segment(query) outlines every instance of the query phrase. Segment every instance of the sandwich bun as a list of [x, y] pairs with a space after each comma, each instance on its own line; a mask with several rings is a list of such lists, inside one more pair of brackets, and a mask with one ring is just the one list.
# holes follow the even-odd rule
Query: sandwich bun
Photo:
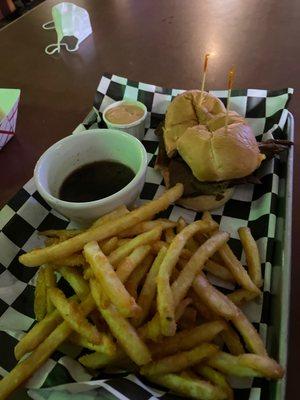
[[179, 154], [191, 169], [194, 176], [200, 181], [212, 181], [216, 182], [245, 177], [254, 172], [260, 165], [265, 156], [260, 153], [258, 145], [252, 130], [249, 126], [242, 123], [235, 123], [224, 127], [224, 126], [212, 132], [208, 130], [206, 126], [198, 125], [187, 129], [177, 142], [177, 149]]
[[186, 130], [188, 128], [201, 124], [205, 124], [219, 114], [226, 114], [226, 109], [220, 99], [206, 92], [203, 92], [202, 100], [200, 105], [201, 94], [201, 90], [189, 90], [175, 97], [169, 106], [166, 114], [164, 130], [164, 139], [166, 151], [168, 156], [171, 157], [176, 153], [176, 142]]
[[227, 189], [223, 192], [221, 197], [213, 195], [200, 195], [195, 197], [191, 197], [181, 198], [175, 202], [179, 205], [192, 210], [199, 212], [207, 211], [218, 208], [226, 203], [232, 196], [234, 192], [234, 187], [232, 187]]

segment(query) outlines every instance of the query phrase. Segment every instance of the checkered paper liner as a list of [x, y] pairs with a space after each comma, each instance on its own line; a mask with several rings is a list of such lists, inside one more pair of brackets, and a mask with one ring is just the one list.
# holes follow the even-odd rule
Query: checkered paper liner
[[[13, 354], [13, 349], [17, 342], [34, 323], [33, 304], [36, 268], [25, 268], [19, 264], [18, 257], [25, 252], [43, 245], [43, 241], [36, 233], [41, 230], [52, 229], [60, 229], [74, 226], [70, 222], [56, 212], [40, 197], [31, 178], [0, 212], [0, 340], [1, 346], [0, 375], [4, 375], [16, 365]], [[279, 178], [281, 177], [281, 162], [278, 157], [264, 163], [261, 172], [262, 185], [241, 185], [236, 188], [233, 198], [223, 206], [212, 213], [214, 217], [220, 224], [220, 228], [231, 233], [230, 245], [243, 264], [245, 259], [237, 234], [237, 227], [249, 225], [260, 249], [264, 279], [263, 297], [248, 304], [242, 309], [269, 345], [272, 333], [270, 316], [272, 269], [272, 260], [276, 221]], [[162, 388], [149, 383], [143, 377], [130, 374], [101, 371], [95, 378], [75, 360], [83, 353], [69, 345], [62, 345], [27, 383], [33, 398], [49, 398], [55, 387], [62, 393], [73, 393], [72, 398], [76, 397], [75, 393], [85, 392], [84, 396], [90, 394], [87, 398], [144, 400], [165, 399], [179, 399], [179, 397]], [[102, 110], [112, 102], [127, 98], [138, 100], [147, 105], [148, 113], [146, 124], [146, 131], [143, 143], [147, 151], [148, 163], [146, 182], [137, 203], [139, 204], [157, 197], [165, 190], [161, 176], [154, 168], [158, 147], [158, 142], [153, 130], [163, 118], [170, 101], [183, 90], [169, 89], [130, 80], [116, 75], [106, 74], [101, 79], [96, 93], [93, 110], [73, 132], [97, 128], [105, 128], [101, 119]], [[258, 140], [271, 138], [286, 138], [285, 129], [288, 112], [287, 105], [293, 93], [293, 89], [270, 90], [243, 89], [232, 91], [231, 108], [244, 116], [253, 129]], [[243, 380], [232, 380], [236, 399], [264, 400], [269, 398], [269, 383], [264, 379]], [[162, 215], [176, 221], [181, 215], [189, 222], [200, 218], [201, 214], [176, 206], [170, 206]], [[226, 104], [227, 91], [213, 91], [222, 101]], [[223, 291], [232, 290], [233, 286], [213, 280]], [[58, 285], [71, 294], [70, 289], [61, 279]]]

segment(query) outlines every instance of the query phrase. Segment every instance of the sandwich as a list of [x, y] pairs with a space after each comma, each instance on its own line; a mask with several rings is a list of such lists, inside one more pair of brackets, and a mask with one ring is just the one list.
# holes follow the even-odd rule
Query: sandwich
[[[177, 203], [189, 209], [197, 211], [211, 210], [220, 206], [230, 199], [237, 184], [250, 182], [259, 184], [259, 180], [255, 173], [265, 158], [251, 128], [242, 116], [235, 112], [231, 111], [226, 116], [226, 109], [220, 99], [208, 93], [197, 90], [190, 90], [179, 95], [172, 101], [167, 110], [164, 123], [155, 130], [159, 138], [159, 151], [155, 168], [161, 172], [167, 187], [171, 187], [180, 181], [184, 186], [184, 192], [182, 197]], [[286, 142], [281, 144], [267, 143], [269, 153], [273, 154], [286, 148]], [[283, 147], [276, 152], [274, 146]]]

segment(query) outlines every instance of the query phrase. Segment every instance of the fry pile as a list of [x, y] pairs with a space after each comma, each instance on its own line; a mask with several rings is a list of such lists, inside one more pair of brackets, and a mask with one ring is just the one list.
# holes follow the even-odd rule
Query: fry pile
[[[283, 370], [278, 363], [269, 357], [260, 336], [238, 306], [259, 296], [262, 283], [259, 254], [255, 243], [248, 228], [240, 228], [239, 233], [245, 252], [248, 265], [247, 271], [235, 256], [228, 245], [229, 234], [220, 231], [208, 212], [204, 214], [202, 219], [188, 225], [181, 217], [176, 223], [165, 219], [153, 219], [157, 213], [165, 209], [182, 195], [182, 185], [178, 184], [160, 197], [130, 212], [123, 206], [99, 219], [87, 230], [55, 230], [44, 232], [46, 247], [22, 255], [19, 260], [27, 267], [39, 266], [36, 284], [34, 307], [37, 322], [15, 347], [15, 358], [20, 361], [13, 370], [0, 381], [0, 399], [5, 399], [37, 370], [63, 342], [68, 341], [88, 350], [78, 360], [85, 368], [94, 369], [112, 366], [137, 372], [154, 382], [188, 398], [209, 400], [234, 399], [234, 393], [227, 380], [228, 375], [243, 377], [264, 377], [277, 380], [283, 376]], [[239, 288], [226, 296], [210, 283], [206, 276], [208, 272], [222, 280], [238, 284]], [[60, 277], [68, 282], [75, 294], [69, 298], [56, 286]]]

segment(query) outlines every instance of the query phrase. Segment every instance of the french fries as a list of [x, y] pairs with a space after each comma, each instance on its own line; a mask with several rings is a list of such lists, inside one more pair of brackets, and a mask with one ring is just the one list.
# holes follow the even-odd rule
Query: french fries
[[230, 300], [237, 306], [240, 306], [249, 301], [257, 297], [258, 295], [257, 293], [249, 292], [248, 290], [244, 289], [238, 289], [231, 293], [230, 293], [227, 295]]
[[122, 354], [115, 352], [114, 354], [110, 355], [96, 351], [96, 352], [84, 355], [80, 357], [78, 361], [84, 366], [87, 368], [94, 369], [98, 369], [117, 362], [120, 362], [124, 356]]
[[43, 319], [31, 328], [27, 334], [19, 341], [14, 350], [15, 358], [19, 360], [27, 353], [31, 352], [33, 350], [45, 340], [49, 335], [63, 320], [60, 314], [57, 310], [55, 310], [49, 314]]
[[68, 300], [60, 289], [55, 288], [51, 288], [49, 291], [49, 295], [51, 300], [61, 315], [71, 326], [74, 330], [85, 337], [86, 339], [95, 344], [101, 344], [103, 340], [103, 335], [85, 318], [83, 314], [80, 310], [80, 306], [73, 300]]
[[208, 272], [224, 281], [233, 282], [234, 282], [234, 278], [230, 271], [228, 269], [214, 261], [210, 259], [206, 262], [204, 267], [204, 271]]
[[[228, 297], [224, 295], [210, 284], [204, 276], [204, 275], [199, 274], [193, 283], [193, 288], [205, 305], [207, 305], [212, 312], [229, 320], [230, 319], [242, 336], [249, 350], [254, 353], [259, 355], [266, 356], [267, 354], [265, 347], [261, 338], [253, 326], [242, 312], [232, 303]], [[235, 342], [237, 341], [232, 338]]]
[[129, 213], [129, 211], [125, 205], [121, 205], [114, 210], [100, 217], [92, 224], [91, 228], [95, 228], [100, 226], [108, 222], [115, 221], [119, 219], [121, 217]]
[[144, 259], [150, 251], [152, 246], [148, 245], [144, 245], [139, 247], [138, 247], [128, 256], [117, 266], [117, 274], [121, 282], [125, 282], [133, 271]]
[[114, 251], [110, 254], [108, 258], [111, 264], [115, 266], [119, 264], [119, 262], [127, 256], [134, 250], [138, 247], [151, 243], [159, 239], [161, 235], [162, 230], [160, 226], [141, 234], [132, 239], [128, 242], [119, 247]]
[[244, 249], [247, 262], [248, 270], [249, 275], [253, 282], [257, 287], [261, 287], [263, 282], [262, 280], [261, 263], [258, 248], [249, 228], [247, 227], [242, 227], [238, 229], [238, 233]]
[[89, 341], [83, 336], [77, 333], [78, 332], [74, 332], [69, 336], [69, 341], [75, 344], [84, 348], [86, 348], [102, 354], [105, 356], [112, 358], [116, 355], [116, 346], [111, 337], [103, 333], [102, 339], [102, 343], [100, 344], [95, 344]]
[[141, 283], [145, 277], [153, 262], [154, 258], [152, 254], [148, 254], [148, 255], [145, 259], [133, 272], [130, 276], [125, 285], [127, 290], [131, 295], [133, 297], [137, 300], [138, 292], [138, 287]]
[[[219, 249], [219, 254], [224, 264], [229, 270], [232, 274], [236, 282], [246, 289], [259, 295], [260, 291], [257, 287], [252, 281], [247, 272], [240, 262], [236, 257], [228, 245], [229, 244], [225, 244], [222, 248]], [[209, 212], [204, 212], [203, 216], [203, 220], [207, 221], [211, 221], [213, 220]]]
[[142, 222], [138, 224], [133, 227], [126, 230], [122, 232], [118, 235], [120, 238], [129, 238], [151, 230], [157, 227], [159, 227], [163, 230], [170, 229], [174, 228], [176, 225], [176, 223], [168, 220], [166, 219], [158, 219], [154, 221], [150, 221]]
[[85, 298], [89, 293], [89, 286], [80, 273], [80, 272], [75, 270], [71, 267], [62, 267], [58, 269], [60, 273], [63, 277], [70, 285], [78, 296], [81, 299]]
[[222, 331], [221, 336], [228, 349], [232, 355], [238, 355], [246, 353], [240, 339], [239, 336], [233, 328], [228, 324], [226, 330]]
[[174, 302], [175, 306], [183, 299], [191, 285], [196, 275], [200, 272], [204, 265], [204, 264], [210, 257], [213, 254], [229, 239], [229, 235], [224, 232], [217, 232], [201, 246], [199, 248], [194, 254], [181, 272], [179, 276], [176, 280], [171, 286], [173, 295]]
[[199, 375], [200, 375], [205, 378], [206, 378], [212, 383], [221, 388], [226, 392], [228, 399], [229, 400], [233, 400], [234, 396], [233, 391], [226, 379], [224, 375], [218, 371], [217, 371], [210, 367], [205, 365], [199, 365], [194, 368]]
[[98, 308], [113, 334], [122, 345], [124, 350], [137, 365], [144, 365], [151, 361], [151, 355], [148, 349], [142, 340], [140, 339], [135, 330], [130, 324], [117, 310], [112, 304], [106, 303], [101, 297], [102, 288], [95, 279], [91, 279], [90, 282], [92, 295], [96, 303]]
[[[229, 237], [228, 233], [218, 231], [218, 226], [206, 212], [203, 219], [189, 224], [180, 217], [176, 223], [165, 219], [152, 219], [156, 213], [164, 209], [181, 195], [183, 186], [177, 185], [161, 197], [131, 212], [124, 207], [120, 207], [112, 212], [99, 218], [88, 230], [54, 230], [43, 232], [47, 239], [56, 242], [49, 247], [28, 253], [19, 259], [29, 266], [43, 265], [37, 275], [34, 305], [36, 316], [39, 320], [20, 341], [15, 348], [15, 356], [18, 361], [27, 353], [31, 353], [0, 381], [0, 400], [5, 398], [40, 367], [62, 343], [66, 340], [92, 353], [81, 355], [78, 360], [85, 368], [94, 369], [109, 367], [118, 367], [131, 371], [137, 370], [149, 380], [166, 387], [185, 397], [203, 400], [233, 399], [233, 392], [227, 381], [227, 376], [234, 375], [238, 377], [265, 377], [269, 379], [280, 379], [284, 372], [278, 363], [269, 357], [262, 340], [254, 327], [238, 307], [260, 295], [260, 266], [256, 252], [250, 254], [255, 245], [248, 229], [239, 230], [247, 260], [249, 275], [227, 244]], [[242, 287], [225, 295], [209, 282], [210, 276], [207, 272], [226, 282], [237, 283]], [[68, 283], [75, 294], [68, 298], [56, 285], [56, 274]], [[220, 347], [224, 344], [227, 353]]]
[[108, 255], [117, 248], [118, 244], [118, 238], [115, 236], [109, 239], [99, 243], [99, 245], [102, 251], [105, 255]]
[[226, 323], [220, 320], [211, 322], [205, 323], [199, 326], [189, 330], [185, 330], [177, 333], [171, 337], [166, 337], [162, 339], [159, 343], [155, 343], [149, 345], [151, 353], [155, 358], [169, 355], [174, 354], [179, 351], [184, 351], [189, 350], [200, 344], [204, 342], [210, 342], [221, 332], [228, 328], [227, 327]]
[[161, 331], [163, 335], [168, 336], [174, 335], [176, 329], [175, 316], [175, 308], [182, 299], [174, 303], [170, 280], [172, 270], [175, 266], [179, 258], [181, 252], [189, 238], [193, 236], [197, 232], [207, 232], [217, 225], [213, 223], [209, 224], [202, 221], [196, 221], [186, 227], [174, 237], [160, 266], [157, 278], [157, 304], [160, 321]]
[[189, 396], [189, 398], [201, 400], [225, 400], [227, 397], [227, 393], [220, 388], [211, 384], [209, 382], [198, 379], [194, 379], [182, 376], [175, 374], [166, 374], [161, 376], [157, 375], [153, 376], [147, 376], [149, 380], [155, 383], [166, 387], [180, 394], [185, 396]]
[[199, 363], [204, 359], [210, 357], [218, 352], [218, 348], [216, 345], [204, 343], [196, 347], [191, 350], [175, 354], [150, 363], [144, 366], [140, 370], [141, 374], [149, 376], [154, 375], [160, 375], [170, 373], [178, 372]]
[[243, 354], [238, 356], [234, 356], [228, 353], [222, 352], [220, 351], [209, 359], [207, 362], [208, 365], [224, 373], [229, 375], [233, 375], [239, 377], [265, 377], [269, 379], [279, 379], [283, 377], [284, 371], [276, 361], [268, 357], [251, 354]]
[[211, 310], [216, 314], [228, 320], [232, 319], [236, 315], [237, 311], [236, 307], [232, 303], [229, 299], [208, 282], [204, 274], [200, 273], [196, 277], [193, 282], [193, 289], [204, 304], [208, 305]]
[[45, 279], [45, 272], [43, 268], [40, 268], [37, 274], [34, 303], [34, 311], [37, 322], [43, 319], [47, 312], [47, 291]]
[[148, 315], [153, 301], [155, 297], [156, 291], [156, 281], [157, 277], [161, 264], [165, 257], [167, 250], [164, 246], [159, 252], [152, 265], [150, 270], [147, 275], [139, 296], [137, 302], [141, 309], [141, 312], [139, 316], [133, 319], [132, 323], [136, 326], [140, 326], [144, 321]]
[[130, 295], [114, 270], [106, 256], [102, 253], [96, 241], [92, 241], [85, 245], [84, 250], [84, 254], [91, 267], [92, 270], [95, 276], [108, 297], [122, 315], [126, 317], [131, 317], [137, 315], [139, 308], [136, 303], [134, 298]]
[[56, 280], [54, 268], [50, 265], [46, 265], [44, 269], [44, 277], [46, 289], [46, 299], [47, 313], [49, 313], [53, 311], [54, 309], [54, 307], [50, 299], [49, 294], [50, 289], [56, 287]]
[[237, 308], [236, 316], [231, 320], [238, 331], [239, 331], [243, 338], [249, 351], [262, 356], [267, 356], [267, 352], [265, 348], [264, 344], [260, 336], [254, 327], [249, 321], [245, 315]]

